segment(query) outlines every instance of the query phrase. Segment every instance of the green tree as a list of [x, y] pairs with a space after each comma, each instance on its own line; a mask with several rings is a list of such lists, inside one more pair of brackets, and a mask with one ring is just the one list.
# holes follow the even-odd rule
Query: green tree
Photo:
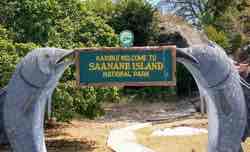
[[29, 51], [32, 49], [37, 47], [38, 46], [33, 43], [24, 44], [20, 43], [14, 43], [13, 40], [9, 39], [12, 37], [13, 33], [9, 32], [5, 27], [4, 29], [2, 25], [0, 25], [0, 88], [1, 88], [7, 85], [10, 78], [16, 67], [16, 65], [20, 60], [21, 57]]
[[24, 43], [27, 42], [33, 42], [41, 44], [45, 44], [47, 42], [48, 38], [48, 32], [51, 28], [53, 24], [53, 22], [54, 16], [56, 11], [57, 13], [57, 8], [56, 1], [54, 0], [45, 0], [41, 1], [37, 0], [31, 0], [13, 1], [9, 1], [5, 0], [1, 3], [0, 7], [2, 10], [1, 15], [4, 21], [3, 24], [11, 31], [15, 32], [16, 34], [15, 41]]
[[111, 20], [112, 18], [115, 14], [115, 10], [116, 4], [111, 0], [102, 0], [102, 2], [99, 1], [101, 0], [85, 0], [83, 3], [84, 7], [88, 8], [86, 9], [93, 12], [98, 16], [99, 16], [107, 21]]
[[[15, 69], [16, 65], [20, 60], [20, 58], [24, 56], [33, 49], [40, 46], [47, 46], [63, 48], [75, 48], [89, 46], [114, 46], [118, 45], [118, 41], [117, 36], [112, 28], [106, 23], [107, 21], [103, 18], [98, 16], [94, 11], [88, 10], [82, 1], [78, 0], [46, 0], [42, 1], [34, 0], [14, 0], [10, 1], [4, 0], [0, 2], [0, 21], [5, 26], [0, 26], [0, 87], [6, 86], [10, 78]], [[104, 91], [101, 89], [88, 88], [84, 89], [78, 88], [74, 85], [75, 73], [75, 68], [73, 67], [66, 71], [60, 83], [53, 96], [53, 114], [60, 120], [66, 121], [72, 118], [76, 114], [93, 118], [102, 114], [101, 102], [109, 100], [114, 102], [119, 95], [118, 90], [111, 88]]]
[[165, 1], [172, 5], [168, 5], [170, 9], [174, 10], [177, 15], [181, 16], [187, 20], [187, 21], [191, 21], [191, 23], [197, 26], [201, 26], [205, 24], [212, 24], [217, 17], [223, 16], [226, 11], [231, 7], [239, 8], [244, 9], [246, 6], [246, 1], [249, 1], [247, 0], [219, 0], [221, 1], [215, 0], [167, 0]]
[[67, 17], [63, 19], [56, 21], [56, 23], [51, 32], [50, 30], [49, 36], [48, 45], [51, 46], [66, 48], [92, 47], [95, 46], [116, 46], [118, 43], [118, 38], [113, 29], [100, 17], [98, 17], [94, 15], [88, 15], [90, 16], [85, 16], [79, 19], [74, 20]]
[[110, 21], [109, 22], [110, 25], [115, 29], [116, 33], [119, 33], [124, 30], [130, 30], [134, 32], [135, 38], [134, 44], [138, 46], [151, 44], [150, 43], [158, 38], [159, 29], [158, 28], [159, 19], [157, 17], [157, 11], [151, 5], [147, 3], [143, 0], [122, 0], [118, 2], [117, 2], [114, 15]]
[[223, 31], [219, 31], [215, 28], [213, 26], [209, 25], [210, 26], [205, 27], [205, 31], [209, 39], [214, 41], [224, 48], [228, 49], [230, 46], [229, 41], [226, 35]]

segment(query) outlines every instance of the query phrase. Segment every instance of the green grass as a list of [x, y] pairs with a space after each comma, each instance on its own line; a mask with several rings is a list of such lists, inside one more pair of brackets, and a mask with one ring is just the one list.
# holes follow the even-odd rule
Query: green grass
[[[206, 128], [207, 126], [207, 120], [198, 120], [192, 119], [188, 120], [165, 124], [157, 125], [137, 130], [136, 134], [138, 142], [139, 143], [155, 151], [156, 152], [207, 152], [207, 147], [208, 139], [207, 134], [196, 135], [192, 136], [185, 136], [165, 137], [151, 136], [152, 132], [156, 129], [169, 127], [184, 126], [182, 125], [202, 128]], [[245, 152], [250, 152], [250, 139], [248, 139], [243, 145]]]

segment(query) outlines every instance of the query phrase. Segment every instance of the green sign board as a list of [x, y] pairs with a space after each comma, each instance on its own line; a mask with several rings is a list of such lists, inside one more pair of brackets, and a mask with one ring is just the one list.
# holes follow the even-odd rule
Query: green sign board
[[77, 76], [78, 84], [82, 86], [106, 86], [108, 85], [115, 86], [164, 86], [175, 85], [175, 69], [176, 71], [175, 47], [134, 47], [130, 48], [94, 48], [78, 49], [76, 50], [77, 62]]

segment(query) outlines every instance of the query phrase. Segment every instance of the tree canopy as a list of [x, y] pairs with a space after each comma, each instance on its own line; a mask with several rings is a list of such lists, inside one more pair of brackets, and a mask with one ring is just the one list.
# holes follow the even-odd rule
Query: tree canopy
[[[35, 48], [40, 47], [77, 48], [84, 47], [119, 46], [118, 35], [121, 31], [129, 29], [136, 34], [135, 45], [141, 45], [148, 44], [154, 40], [157, 33], [156, 19], [155, 15], [156, 11], [152, 6], [142, 0], [125, 0], [115, 3], [110, 0], [103, 0], [100, 4], [100, 0], [35, 0], [1, 0], [0, 5], [0, 88], [6, 86], [14, 70], [16, 65], [20, 60], [24, 56], [30, 51]], [[90, 88], [80, 89], [76, 87], [74, 82], [75, 78], [75, 68], [73, 67], [66, 71], [62, 79], [53, 96], [53, 115], [60, 120], [67, 120], [73, 117], [74, 114], [78, 114], [92, 118], [102, 114], [101, 103], [106, 100], [115, 101], [119, 98], [119, 89], [115, 88], [102, 88], [98, 89]]]

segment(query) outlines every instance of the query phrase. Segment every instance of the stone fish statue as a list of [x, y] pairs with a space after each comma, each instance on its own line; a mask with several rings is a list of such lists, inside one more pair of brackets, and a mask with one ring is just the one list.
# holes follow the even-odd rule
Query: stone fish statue
[[16, 70], [11, 79], [6, 89], [5, 98], [3, 104], [3, 116], [5, 133], [6, 133], [13, 152], [47, 152], [44, 139], [44, 116], [46, 103], [50, 101], [52, 94], [66, 68], [74, 62], [70, 61], [63, 61], [67, 56], [71, 55], [73, 51], [66, 50], [54, 48], [39, 48], [41, 49], [36, 49], [23, 58], [21, 62], [17, 65]]
[[[237, 70], [236, 69], [231, 60], [226, 54], [224, 50], [216, 44], [210, 41], [209, 45], [205, 45], [193, 46], [189, 48], [177, 49], [177, 62], [181, 63], [190, 71], [194, 78], [198, 86], [200, 93], [207, 96], [209, 100], [207, 101], [208, 113], [208, 128], [209, 132], [208, 137], [208, 152], [236, 152], [243, 151], [241, 147], [241, 142], [246, 128], [247, 118], [247, 112], [245, 100], [243, 92], [241, 85], [241, 80]], [[178, 57], [178, 53], [181, 54], [185, 54], [193, 57], [193, 61], [185, 57]]]

